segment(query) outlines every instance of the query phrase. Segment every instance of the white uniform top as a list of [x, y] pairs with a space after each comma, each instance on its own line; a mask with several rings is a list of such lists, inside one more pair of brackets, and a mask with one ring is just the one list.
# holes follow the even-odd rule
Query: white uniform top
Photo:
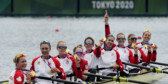
[[26, 81], [26, 75], [22, 74], [27, 72], [23, 72], [19, 70], [13, 70], [10, 74], [9, 80], [9, 84], [24, 84]]
[[[146, 56], [148, 53], [148, 49], [144, 46], [146, 45], [142, 45], [140, 41], [139, 43], [136, 43], [137, 47], [141, 49], [142, 49], [142, 50]], [[151, 50], [152, 50], [152, 49], [151, 48]]]
[[[116, 63], [117, 59], [117, 55], [115, 51], [113, 50], [109, 51], [105, 51], [104, 49], [102, 50], [101, 51], [101, 56], [98, 58], [100, 59], [99, 64], [99, 68], [106, 67], [111, 67], [115, 64], [118, 64]], [[103, 69], [105, 70], [101, 70], [100, 73], [100, 74], [105, 75], [109, 74], [110, 73], [116, 73], [116, 70], [112, 69]]]
[[[142, 61], [141, 57], [141, 54], [139, 50], [138, 51], [138, 59], [139, 63], [141, 59]], [[134, 56], [135, 52], [134, 49], [130, 48], [132, 49], [129, 48], [132, 52]]]
[[[43, 59], [46, 61], [44, 62], [41, 56], [34, 59], [36, 60], [33, 60], [31, 69], [33, 67], [35, 71], [37, 77], [38, 76], [48, 77], [51, 78], [53, 76], [58, 76], [58, 74], [57, 73], [51, 74], [48, 72], [52, 69], [51, 68], [55, 68], [55, 64], [53, 60], [51, 58], [49, 59]], [[41, 79], [36, 78], [37, 84], [52, 84], [52, 81], [51, 80], [47, 80]], [[56, 81], [53, 82], [56, 83]], [[50, 67], [49, 66], [50, 64]]]
[[57, 57], [56, 59], [58, 59], [60, 61], [61, 65], [62, 69], [63, 68], [66, 75], [72, 74], [73, 72], [72, 66], [73, 64], [72, 60], [68, 57], [62, 58]]
[[98, 64], [99, 66], [99, 58], [96, 57], [93, 52], [89, 53], [85, 53], [83, 58], [88, 61], [89, 68], [91, 69], [95, 69]]
[[122, 62], [130, 63], [129, 56], [130, 53], [129, 52], [127, 48], [123, 48], [119, 47], [118, 48], [117, 46], [113, 48], [118, 51], [120, 55], [120, 58]]
[[[130, 63], [134, 63], [135, 61], [134, 62], [134, 57], [132, 51], [126, 47], [119, 47], [117, 46], [113, 49], [115, 49], [119, 52], [121, 61], [123, 62]], [[129, 71], [130, 70], [133, 68], [130, 66], [124, 65], [124, 69]]]

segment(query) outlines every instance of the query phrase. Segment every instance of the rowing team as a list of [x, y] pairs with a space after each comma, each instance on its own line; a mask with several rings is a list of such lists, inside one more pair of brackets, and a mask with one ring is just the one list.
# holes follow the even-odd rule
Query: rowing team
[[[151, 32], [148, 30], [144, 31], [142, 36], [143, 40], [144, 41], [136, 43], [137, 39], [137, 38], [134, 34], [130, 34], [128, 37], [128, 41], [129, 45], [127, 46], [124, 45], [126, 40], [125, 35], [122, 33], [118, 33], [116, 37], [116, 41], [118, 42], [118, 45], [114, 44], [115, 37], [110, 33], [110, 28], [108, 24], [108, 15], [106, 10], [106, 13], [104, 17], [105, 21], [105, 37], [107, 37], [102, 39], [101, 38], [100, 43], [96, 44], [94, 44], [94, 41], [92, 37], [87, 37], [84, 41], [84, 45], [86, 49], [86, 51], [84, 51], [81, 44], [77, 46], [73, 49], [73, 55], [68, 52], [67, 51], [67, 45], [65, 41], [58, 41], [56, 49], [58, 50], [59, 54], [55, 56], [50, 56], [51, 47], [50, 42], [45, 40], [40, 43], [40, 48], [42, 55], [35, 58], [32, 62], [30, 70], [26, 70], [27, 63], [25, 55], [23, 54], [16, 55], [14, 59], [13, 60], [16, 66], [15, 70], [11, 72], [9, 79], [9, 84], [22, 84], [26, 82], [28, 84], [32, 84], [31, 80], [35, 80], [39, 84], [52, 84], [52, 81], [39, 79], [34, 76], [38, 76], [58, 78], [71, 81], [75, 81], [79, 80], [84, 81], [95, 81], [95, 79], [91, 77], [84, 75], [83, 74], [83, 73], [87, 73], [89, 72], [94, 73], [97, 68], [110, 67], [112, 66], [113, 68], [101, 70], [102, 71], [95, 72], [103, 75], [114, 76], [115, 74], [119, 72], [121, 77], [122, 76], [126, 76], [130, 75], [128, 73], [136, 72], [137, 73], [141, 72], [145, 72], [146, 70], [124, 65], [121, 63], [123, 62], [146, 66], [148, 65], [150, 61], [156, 61], [157, 47], [155, 44], [151, 44], [149, 41], [151, 38]], [[95, 49], [93, 49], [94, 46], [95, 45]], [[101, 46], [104, 45], [103, 47]]]

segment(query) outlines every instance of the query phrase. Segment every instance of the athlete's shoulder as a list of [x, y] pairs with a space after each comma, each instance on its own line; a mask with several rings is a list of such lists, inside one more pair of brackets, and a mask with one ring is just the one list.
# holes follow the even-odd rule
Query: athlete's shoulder
[[42, 56], [37, 56], [39, 57], [34, 58], [32, 62], [34, 62], [40, 58]]

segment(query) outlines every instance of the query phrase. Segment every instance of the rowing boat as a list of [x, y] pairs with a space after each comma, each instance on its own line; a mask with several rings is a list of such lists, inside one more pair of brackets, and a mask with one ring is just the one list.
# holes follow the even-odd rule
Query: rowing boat
[[[163, 73], [156, 73], [150, 72], [151, 73], [147, 72], [147, 73], [139, 74], [135, 75], [137, 76], [132, 76], [128, 77], [128, 79], [140, 81], [151, 83], [152, 83], [160, 79], [161, 79], [167, 75]], [[101, 82], [95, 82], [90, 84], [103, 84], [101, 83], [106, 84], [134, 84], [136, 83], [124, 82], [116, 82], [113, 80], [109, 79], [105, 79]], [[4, 83], [0, 83], [1, 84], [8, 84], [8, 82], [2, 82]]]
[[[160, 73], [146, 73], [146, 74], [134, 76], [128, 78], [128, 79], [141, 81], [149, 83], [152, 83], [160, 79], [161, 79], [166, 76], [166, 74]], [[103, 83], [106, 84], [134, 84], [136, 83], [124, 82], [120, 82], [110, 81], [112, 82]], [[108, 81], [108, 80], [107, 79], [107, 81]]]
[[[139, 83], [143, 83], [147, 84], [152, 83], [160, 79], [161, 79], [166, 76], [166, 74], [168, 74], [168, 72], [166, 71], [161, 71], [167, 69], [167, 66], [163, 67], [164, 66], [157, 68], [151, 68], [140, 66], [134, 64], [130, 64], [126, 63], [125, 64], [133, 66], [141, 67], [145, 68], [149, 70], [148, 72], [142, 73], [129, 74], [130, 76], [126, 78], [124, 77], [119, 77], [120, 82], [116, 81], [116, 77], [105, 76], [99, 75], [95, 76], [97, 75], [89, 73], [85, 73], [83, 74], [90, 76], [88, 75], [92, 76], [105, 78], [100, 82], [90, 82], [87, 84], [132, 84]], [[66, 81], [57, 79], [53, 79], [44, 77], [42, 77], [45, 81], [45, 79], [49, 80], [62, 81], [66, 82], [70, 82], [71, 81]], [[6, 81], [1, 81], [0, 84], [8, 84], [8, 82]], [[74, 82], [74, 84], [85, 84], [87, 83], [82, 83]], [[150, 72], [154, 70], [155, 70], [155, 72]], [[105, 69], [103, 68], [98, 68], [101, 69]], [[38, 78], [42, 78], [40, 77], [35, 77]], [[109, 79], [104, 79], [107, 78]], [[165, 74], [163, 73], [167, 73]], [[144, 82], [141, 82], [142, 81]], [[131, 83], [132, 82], [134, 83]]]

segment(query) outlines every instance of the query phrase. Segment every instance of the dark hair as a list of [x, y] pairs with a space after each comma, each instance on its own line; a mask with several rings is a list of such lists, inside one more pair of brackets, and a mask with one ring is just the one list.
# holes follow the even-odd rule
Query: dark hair
[[85, 38], [84, 42], [85, 44], [86, 40], [90, 39], [90, 41], [91, 39], [94, 45], [94, 39], [92, 37], [88, 37], [86, 38]]
[[42, 41], [41, 40], [40, 47], [42, 44], [46, 44], [50, 47], [48, 48], [51, 48], [50, 42], [46, 40]]
[[107, 35], [106, 39], [108, 39], [108, 37], [113, 37], [115, 40], [115, 38], [112, 34], [108, 34], [110, 35]]
[[81, 48], [83, 52], [82, 44], [80, 44], [78, 45], [73, 49], [73, 52], [74, 54], [77, 48]]
[[131, 36], [135, 36], [135, 34], [129, 34], [128, 36], [128, 40]]

